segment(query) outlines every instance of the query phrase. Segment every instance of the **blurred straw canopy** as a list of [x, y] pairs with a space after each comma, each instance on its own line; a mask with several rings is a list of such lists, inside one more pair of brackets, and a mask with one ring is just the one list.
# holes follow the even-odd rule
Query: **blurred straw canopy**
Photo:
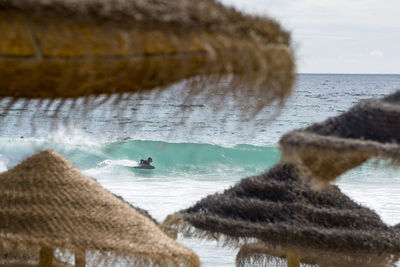
[[[277, 102], [281, 104], [292, 91], [295, 75], [294, 57], [289, 33], [283, 30], [278, 23], [269, 18], [249, 16], [210, 0], [195, 1], [183, 0], [170, 1], [162, 0], [53, 0], [1, 0], [0, 8], [0, 97], [52, 99], [59, 98], [70, 98], [142, 92], [148, 90], [161, 90], [178, 81], [189, 80], [188, 89], [192, 97], [211, 85], [216, 88], [210, 93], [213, 97], [231, 94], [242, 104], [246, 104], [246, 111], [256, 113], [266, 105]], [[222, 80], [226, 82], [217, 85]]]
[[299, 172], [294, 165], [284, 163], [277, 165], [266, 173], [259, 176], [247, 178], [224, 192], [207, 196], [189, 208], [167, 217], [163, 224], [164, 227], [171, 227], [189, 235], [210, 239], [218, 239], [228, 244], [239, 245], [255, 239], [268, 244], [272, 247], [279, 246], [288, 251], [292, 250], [313, 249], [320, 251], [321, 255], [325, 251], [344, 253], [350, 257], [358, 257], [361, 253], [375, 255], [400, 253], [400, 242], [398, 230], [384, 224], [376, 213], [369, 209], [358, 204], [345, 195], [335, 186], [329, 185], [320, 191], [313, 190], [310, 184], [302, 182], [299, 177]]
[[380, 99], [370, 99], [362, 101], [343, 114], [336, 117], [330, 118], [321, 123], [316, 123], [304, 129], [292, 131], [284, 135], [279, 142], [283, 153], [283, 159], [289, 162], [296, 164], [305, 171], [302, 175], [310, 175], [326, 182], [332, 181], [345, 172], [360, 165], [368, 160], [372, 158], [383, 159], [389, 160], [396, 165], [400, 162], [400, 90], [398, 92]]
[[93, 264], [112, 264], [116, 260], [130, 264], [146, 265], [187, 266], [200, 266], [199, 260], [196, 254], [167, 236], [153, 221], [119, 198], [109, 192], [94, 180], [81, 174], [75, 167], [64, 158], [51, 151], [43, 151], [32, 156], [8, 171], [0, 174], [0, 247], [24, 251], [28, 248], [34, 249], [39, 247], [49, 250], [50, 255], [54, 249], [68, 250], [80, 254], [84, 259], [86, 252], [92, 255]]

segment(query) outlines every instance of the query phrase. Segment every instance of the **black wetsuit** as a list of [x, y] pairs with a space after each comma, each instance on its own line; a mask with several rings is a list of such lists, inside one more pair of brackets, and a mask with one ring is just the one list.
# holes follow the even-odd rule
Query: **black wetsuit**
[[149, 166], [150, 164], [147, 160], [143, 160], [143, 158], [140, 162], [140, 166], [141, 165]]

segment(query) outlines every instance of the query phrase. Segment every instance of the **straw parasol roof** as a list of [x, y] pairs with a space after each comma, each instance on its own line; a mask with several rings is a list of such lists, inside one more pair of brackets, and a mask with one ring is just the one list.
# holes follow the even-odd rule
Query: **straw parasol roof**
[[343, 114], [336, 117], [330, 118], [321, 123], [316, 123], [307, 128], [293, 131], [286, 134], [281, 138], [280, 143], [284, 160], [297, 164], [301, 167], [305, 167], [305, 174], [311, 174], [324, 182], [328, 182], [333, 180], [348, 170], [360, 165], [369, 159], [374, 158], [391, 160], [395, 164], [400, 161], [400, 91], [386, 97], [379, 99], [370, 99], [362, 101]]
[[[399, 260], [398, 256], [389, 255], [383, 253], [379, 255], [375, 254], [364, 253], [352, 254], [338, 253], [327, 251], [322, 251], [318, 249], [308, 249], [302, 248], [296, 250], [299, 262], [308, 266], [331, 267], [346, 267], [361, 266], [365, 267], [392, 266], [396, 266], [395, 263]], [[260, 241], [242, 245], [236, 257], [236, 267], [245, 266], [287, 266], [287, 253], [286, 249], [278, 246], [272, 246], [263, 242]]]
[[265, 174], [244, 179], [238, 184], [223, 192], [208, 196], [201, 200], [191, 207], [169, 216], [163, 223], [164, 227], [173, 227], [184, 233], [202, 238], [220, 239], [227, 244], [237, 245], [255, 239], [260, 240], [273, 246], [280, 246], [289, 251], [300, 248], [351, 254], [360, 253], [381, 254], [379, 253], [396, 254], [400, 253], [400, 245], [399, 232], [393, 228], [384, 224], [376, 213], [369, 209], [356, 203], [342, 193], [336, 186], [330, 185], [318, 191], [312, 190], [310, 183], [303, 183], [298, 176], [298, 171], [292, 164], [278, 164]]
[[47, 260], [51, 262], [55, 249], [67, 250], [75, 253], [76, 266], [81, 266], [87, 256], [91, 261], [103, 264], [111, 264], [115, 261], [141, 265], [152, 265], [199, 266], [199, 260], [195, 253], [170, 238], [150, 219], [139, 212], [124, 201], [110, 193], [96, 181], [83, 175], [70, 163], [64, 158], [51, 151], [42, 151], [25, 160], [15, 167], [0, 175], [0, 239], [1, 247], [7, 248], [16, 247], [16, 251], [26, 252], [27, 247], [40, 248], [40, 256], [39, 267]]
[[[266, 105], [276, 102], [282, 104], [285, 98], [291, 93], [295, 76], [294, 58], [289, 33], [283, 30], [277, 22], [269, 18], [245, 15], [231, 8], [225, 7], [213, 0], [192, 1], [186, 0], [167, 1], [163, 0], [148, 1], [144, 0], [1, 0], [0, 5], [0, 30], [2, 34], [0, 41], [0, 97], [49, 99], [82, 97], [142, 92], [146, 90], [161, 89], [176, 82], [189, 79], [187, 86], [191, 97], [203, 91], [212, 83], [223, 81], [209, 94], [223, 98], [226, 94], [233, 94], [246, 108], [251, 113], [255, 113]], [[11, 99], [10, 106], [14, 103]]]

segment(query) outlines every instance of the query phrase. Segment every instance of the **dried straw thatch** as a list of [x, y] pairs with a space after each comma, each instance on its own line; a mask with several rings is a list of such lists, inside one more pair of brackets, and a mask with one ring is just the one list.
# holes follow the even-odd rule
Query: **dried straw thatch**
[[[4, 242], [0, 244], [0, 266], [5, 267], [37, 267], [39, 260], [39, 249], [35, 247], [29, 246], [24, 246], [21, 244], [7, 244], [10, 246], [4, 247]], [[58, 257], [54, 257], [52, 263], [52, 267], [72, 267], [73, 265], [69, 263], [64, 260], [60, 260]]]
[[149, 1], [145, 0], [1, 0], [0, 9], [0, 97], [52, 99], [86, 97], [91, 95], [133, 93], [164, 87], [181, 80], [191, 79], [188, 88], [191, 97], [202, 91], [211, 83], [223, 80], [229, 82], [218, 85], [210, 94], [223, 98], [227, 94], [232, 94], [246, 107], [246, 111], [254, 113], [266, 105], [276, 101], [281, 104], [292, 90], [295, 70], [293, 52], [290, 46], [290, 35], [271, 19], [248, 16], [210, 0], [195, 1], [183, 0], [168, 1], [164, 0]]
[[345, 113], [339, 116], [331, 118], [321, 123], [316, 123], [307, 128], [293, 131], [286, 134], [280, 140], [284, 160], [304, 167], [306, 174], [309, 173], [325, 182], [332, 181], [348, 170], [360, 165], [371, 158], [388, 159], [395, 163], [400, 161], [400, 91], [381, 99], [371, 99], [362, 101]]
[[238, 244], [253, 239], [260, 240], [272, 246], [278, 245], [288, 250], [302, 248], [350, 254], [354, 253], [387, 254], [395, 254], [400, 253], [400, 236], [397, 230], [384, 224], [376, 213], [356, 203], [345, 195], [335, 186], [329, 185], [320, 191], [312, 190], [311, 185], [300, 180], [298, 176], [298, 170], [291, 164], [279, 164], [263, 175], [244, 179], [238, 184], [223, 192], [208, 196], [189, 208], [169, 216], [163, 223], [164, 227], [173, 227], [184, 233], [204, 238], [212, 238], [221, 239], [228, 244]]
[[[303, 248], [297, 249], [292, 249], [292, 253], [297, 256], [303, 267], [306, 266], [331, 267], [349, 267], [360, 266], [365, 267], [392, 266], [396, 266], [395, 263], [399, 260], [398, 256], [390, 255], [384, 253], [380, 254], [359, 253], [357, 254], [336, 253], [331, 251], [322, 251], [319, 249], [307, 249]], [[287, 249], [279, 246], [272, 246], [263, 242], [260, 241], [242, 245], [236, 257], [236, 267], [247, 266], [287, 266], [287, 261], [286, 259], [288, 254]]]
[[110, 193], [94, 180], [83, 175], [70, 163], [64, 158], [51, 151], [43, 151], [25, 160], [12, 169], [0, 175], [0, 233], [1, 247], [9, 249], [14, 248], [15, 255], [21, 252], [26, 255], [30, 255], [29, 251], [36, 251], [40, 256], [39, 265], [44, 264], [46, 260], [51, 261], [55, 249], [65, 250], [69, 253], [75, 253], [76, 266], [82, 266], [87, 258], [87, 264], [115, 264], [115, 262], [140, 265], [195, 266], [200, 266], [198, 257], [189, 249], [179, 244], [174, 240], [170, 238], [151, 220], [114, 195]]

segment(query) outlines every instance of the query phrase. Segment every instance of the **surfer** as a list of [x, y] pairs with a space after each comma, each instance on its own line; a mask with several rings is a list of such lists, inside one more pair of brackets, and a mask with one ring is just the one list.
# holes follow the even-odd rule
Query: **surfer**
[[151, 162], [152, 162], [152, 158], [150, 156], [147, 160], [141, 159], [140, 164], [140, 165], [145, 166], [150, 166]]
[[140, 164], [137, 166], [133, 166], [134, 169], [144, 169], [148, 170], [151, 169], [155, 169], [155, 167], [151, 165], [152, 161], [153, 161], [151, 157], [150, 157], [146, 160], [142, 159], [140, 160]]

